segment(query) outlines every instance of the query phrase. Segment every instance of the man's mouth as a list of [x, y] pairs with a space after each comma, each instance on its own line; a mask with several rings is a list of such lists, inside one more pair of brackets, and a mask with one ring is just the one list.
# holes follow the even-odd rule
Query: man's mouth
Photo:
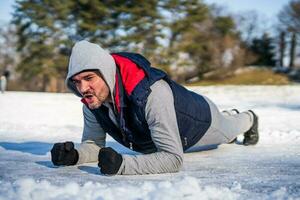
[[92, 94], [86, 94], [85, 93], [84, 98], [89, 98], [93, 96]]
[[93, 102], [93, 95], [91, 94], [87, 94], [83, 96], [86, 102], [89, 104]]

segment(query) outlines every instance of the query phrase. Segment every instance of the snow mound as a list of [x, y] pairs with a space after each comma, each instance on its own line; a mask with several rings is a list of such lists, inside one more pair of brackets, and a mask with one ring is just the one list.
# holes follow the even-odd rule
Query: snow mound
[[[241, 199], [247, 191], [242, 189], [241, 185], [235, 181], [230, 188], [210, 186], [201, 186], [200, 181], [192, 177], [185, 177], [179, 180], [160, 182], [156, 184], [152, 182], [144, 182], [138, 187], [129, 184], [125, 185], [110, 185], [92, 182], [90, 181], [80, 185], [74, 182], [69, 183], [64, 186], [57, 186], [45, 180], [41, 181], [36, 181], [30, 178], [21, 179], [13, 183], [7, 182], [0, 182], [0, 199], [11, 200], [19, 199], [34, 200], [48, 200], [53, 199], [57, 200], [72, 199], [77, 200], [112, 199], [120, 199], [124, 200], [143, 199], [163, 199], [167, 200], [182, 199], [196, 200], [201, 199], [205, 200], [208, 199], [223, 199], [230, 200]], [[293, 199], [287, 192], [286, 188], [283, 187], [273, 192], [269, 196], [261, 197], [261, 199]]]
[[[218, 188], [209, 186], [203, 187], [200, 186], [196, 178], [187, 177], [177, 182], [171, 182], [167, 181], [156, 184], [147, 182], [144, 183], [138, 188], [134, 186], [126, 185], [128, 186], [122, 185], [110, 186], [98, 183], [88, 182], [81, 186], [75, 182], [69, 183], [62, 187], [57, 186], [45, 181], [38, 182], [28, 178], [19, 180], [12, 184], [8, 182], [1, 183], [1, 194], [0, 199], [17, 199], [21, 197], [23, 199], [40, 199], [38, 200], [47, 199], [124, 199], [122, 200], [131, 199], [197, 199], [201, 196], [201, 199], [237, 199], [239, 195], [235, 192], [227, 188]], [[7, 195], [3, 195], [5, 190]]]
[[97, 199], [120, 199], [124, 200], [139, 199], [197, 199], [236, 199], [240, 196], [235, 192], [234, 193], [235, 188], [232, 189], [216, 187], [208, 186], [202, 187], [196, 178], [190, 177], [186, 177], [180, 180], [172, 182], [168, 181], [161, 182], [157, 184], [146, 182], [139, 187], [127, 185], [120, 185], [110, 186], [99, 183], [87, 182], [81, 186], [73, 181], [62, 187], [54, 185], [46, 181], [37, 182], [30, 178], [19, 180], [12, 184], [8, 182], [0, 183], [0, 192], [1, 194], [0, 199], [12, 200], [21, 198], [22, 199], [42, 200], [55, 199], [55, 200], [62, 199], [78, 199], [82, 200], [86, 199], [90, 200]]

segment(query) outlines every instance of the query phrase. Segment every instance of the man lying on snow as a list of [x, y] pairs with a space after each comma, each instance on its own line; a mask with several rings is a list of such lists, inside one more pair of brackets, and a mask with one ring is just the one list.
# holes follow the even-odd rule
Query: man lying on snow
[[[109, 53], [96, 44], [85, 41], [80, 41], [73, 47], [69, 62], [68, 74], [66, 80], [67, 86], [73, 93], [82, 98], [84, 123], [82, 142], [77, 150], [72, 142], [56, 143], [51, 150], [52, 162], [56, 165], [72, 165], [98, 161], [101, 173], [109, 175], [121, 174], [125, 175], [167, 173], [179, 171], [183, 163], [183, 153], [192, 148], [215, 144], [229, 143], [235, 140], [238, 134], [244, 134], [243, 145], [255, 145], [258, 141], [258, 117], [251, 110], [240, 113], [236, 109], [220, 112], [214, 103], [206, 97], [190, 91], [174, 82], [162, 71], [151, 67], [149, 61], [139, 54], [129, 53]], [[113, 149], [105, 146], [106, 133], [123, 145], [142, 154], [138, 155], [121, 155]]]

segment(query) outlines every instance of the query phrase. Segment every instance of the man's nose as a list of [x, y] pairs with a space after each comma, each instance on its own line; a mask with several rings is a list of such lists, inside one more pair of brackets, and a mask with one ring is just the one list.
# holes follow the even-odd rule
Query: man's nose
[[89, 86], [88, 82], [84, 81], [81, 81], [81, 83], [79, 89], [80, 93], [82, 94], [88, 91], [89, 90]]

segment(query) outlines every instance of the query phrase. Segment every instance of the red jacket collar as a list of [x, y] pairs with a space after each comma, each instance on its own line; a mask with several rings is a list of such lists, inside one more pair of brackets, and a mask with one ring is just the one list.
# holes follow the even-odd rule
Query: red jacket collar
[[[145, 72], [136, 64], [132, 61], [129, 59], [116, 54], [112, 54], [113, 59], [114, 58], [116, 65], [119, 69], [124, 89], [127, 95], [130, 96], [133, 91], [137, 85], [145, 76]], [[119, 81], [117, 74], [116, 73], [115, 80], [116, 78], [115, 87], [115, 94], [114, 99], [115, 97], [115, 102], [118, 112], [120, 112], [120, 106], [121, 108], [120, 101], [120, 93], [118, 85], [118, 81]], [[83, 97], [80, 101], [86, 105], [87, 105], [87, 103]]]

